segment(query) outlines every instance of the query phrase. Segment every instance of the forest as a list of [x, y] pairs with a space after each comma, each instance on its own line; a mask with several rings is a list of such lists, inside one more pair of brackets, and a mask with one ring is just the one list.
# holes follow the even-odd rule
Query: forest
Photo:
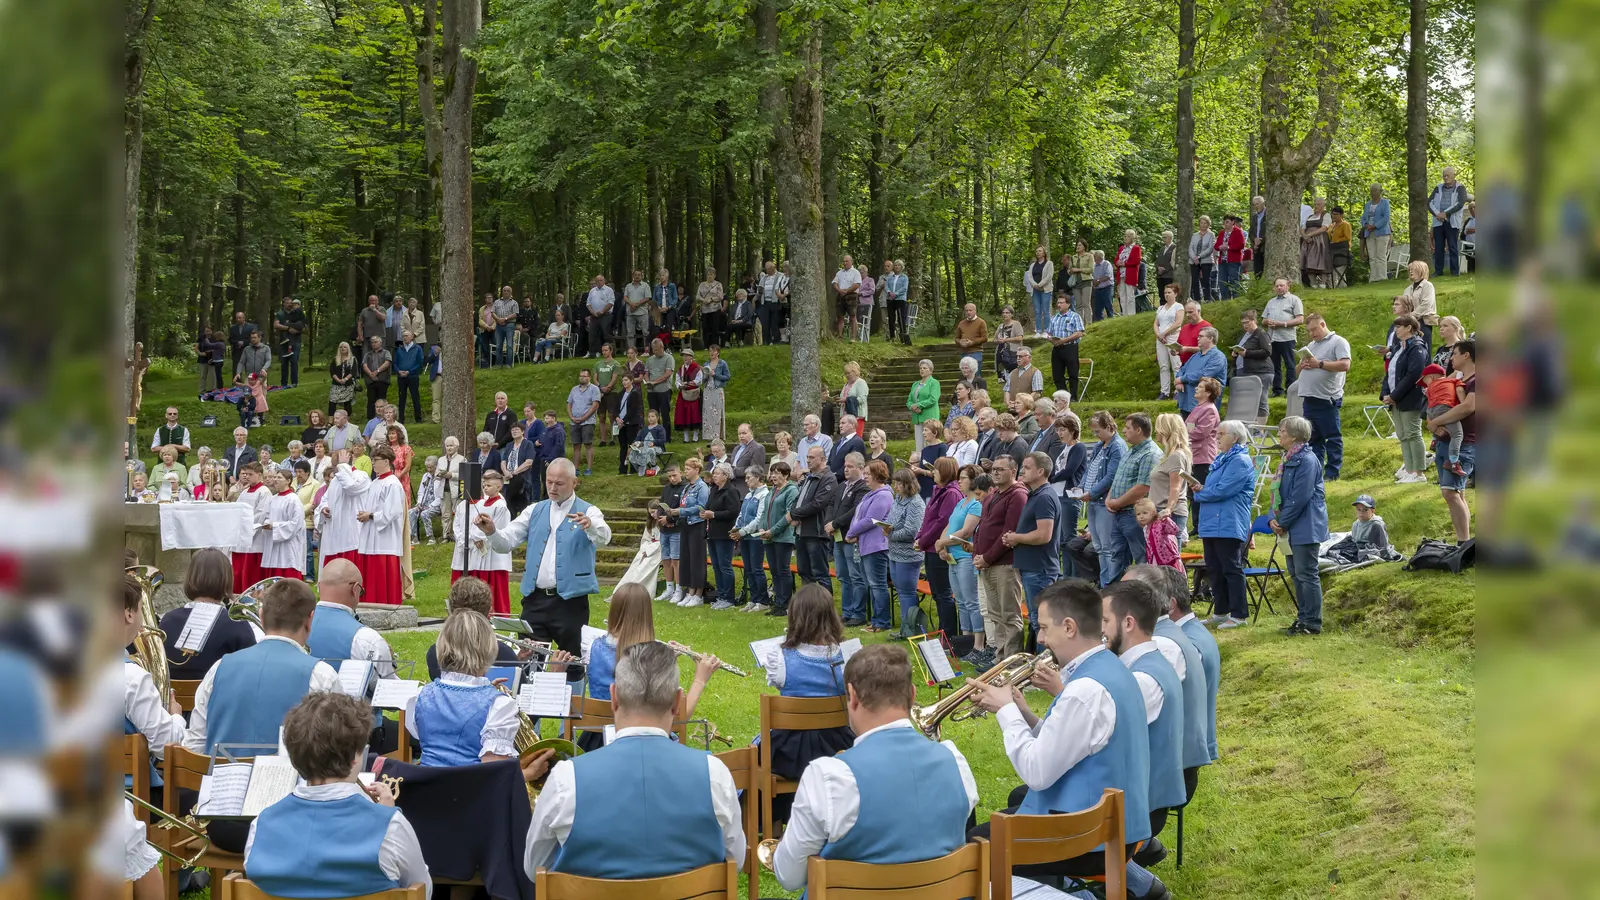
[[[1343, 0], [989, 0], [674, 0], [126, 0], [125, 323], [151, 355], [187, 357], [199, 327], [220, 327], [236, 309], [263, 323], [282, 296], [300, 297], [311, 320], [310, 362], [350, 335], [354, 312], [368, 294], [390, 290], [445, 305], [445, 336], [470, 333], [473, 301], [503, 284], [541, 304], [600, 273], [617, 282], [664, 267], [690, 285], [710, 266], [731, 283], [769, 259], [794, 263], [797, 387], [815, 346], [822, 288], [846, 252], [877, 270], [884, 258], [904, 258], [926, 329], [941, 329], [964, 301], [989, 309], [1020, 298], [1020, 269], [1040, 242], [1057, 258], [1079, 237], [1110, 252], [1131, 227], [1152, 247], [1170, 229], [1183, 246], [1199, 215], [1245, 214], [1255, 193], [1285, 212], [1313, 194], [1358, 210], [1369, 184], [1381, 184], [1394, 204], [1396, 241], [1426, 248], [1425, 223], [1406, 216], [1451, 164], [1473, 188], [1474, 10], [1460, 0], [1360, 3]], [[1294, 268], [1286, 249], [1268, 251], [1271, 272]]]

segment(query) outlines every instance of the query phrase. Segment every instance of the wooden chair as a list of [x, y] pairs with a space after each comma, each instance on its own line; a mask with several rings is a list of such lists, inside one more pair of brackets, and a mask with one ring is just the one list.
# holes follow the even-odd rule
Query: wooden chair
[[[209, 773], [212, 758], [188, 750], [178, 743], [165, 747], [162, 768], [164, 784], [163, 809], [175, 817], [179, 816], [179, 795], [181, 790], [198, 791], [205, 776]], [[224, 875], [230, 871], [242, 872], [244, 868], [244, 854], [221, 850], [212, 845], [196, 862], [196, 867], [209, 869], [211, 885], [224, 884]], [[186, 858], [198, 849], [199, 838], [188, 836], [175, 836], [171, 848], [177, 854]], [[167, 897], [177, 897], [177, 869], [168, 867]]]
[[987, 841], [978, 838], [945, 856], [920, 862], [892, 865], [879, 865], [809, 857], [807, 874], [807, 896], [816, 900], [883, 900], [895, 897], [914, 897], [918, 900], [986, 900], [990, 895], [990, 852]]
[[[221, 884], [221, 900], [280, 900], [276, 896], [266, 893], [239, 873], [232, 873]], [[348, 898], [346, 900], [428, 900], [424, 884], [418, 883], [404, 888], [399, 888]]]
[[743, 868], [748, 880], [748, 898], [759, 898], [760, 868], [756, 851], [758, 843], [757, 776], [757, 749], [748, 746], [715, 754], [728, 767], [736, 789], [743, 792], [742, 816], [747, 846], [747, 853]]
[[[603, 731], [605, 726], [614, 724], [614, 715], [611, 701], [584, 696], [574, 696], [573, 701], [573, 711], [577, 717], [563, 720], [560, 737], [576, 743], [579, 731]], [[675, 718], [673, 732], [681, 743], [687, 744], [687, 722], [676, 718], [676, 714], [681, 712], [681, 701], [679, 706], [675, 708]]]
[[[131, 779], [131, 783], [126, 789], [138, 797], [148, 802], [151, 796], [151, 767], [147, 739], [141, 734], [125, 734], [122, 747], [120, 775]], [[150, 818], [147, 810], [135, 805], [135, 816], [141, 821], [148, 823]]]
[[171, 680], [171, 688], [183, 712], [187, 713], [192, 712], [195, 704], [195, 696], [198, 688], [201, 684], [201, 680]]
[[757, 782], [761, 808], [761, 834], [769, 838], [775, 838], [772, 804], [774, 795], [797, 792], [799, 782], [775, 775], [771, 771], [771, 730], [776, 729], [798, 731], [845, 727], [849, 724], [844, 697], [800, 698], [763, 694], [760, 699], [760, 741], [758, 747]]
[[537, 870], [535, 881], [535, 896], [542, 900], [738, 900], [738, 867], [733, 861], [723, 861], [681, 874], [656, 878], [619, 880], [591, 878], [552, 872], [542, 867]]
[[1010, 900], [1013, 869], [1018, 866], [1047, 864], [1085, 855], [1103, 844], [1105, 856], [1104, 870], [1105, 896], [1119, 899], [1126, 894], [1126, 858], [1123, 795], [1120, 790], [1107, 788], [1099, 804], [1081, 812], [1047, 815], [1019, 815], [996, 812], [990, 818], [990, 836], [992, 900]]
[[403, 709], [398, 711], [397, 745], [396, 750], [383, 755], [388, 758], [407, 763], [413, 762], [409, 733], [407, 727], [405, 711]]

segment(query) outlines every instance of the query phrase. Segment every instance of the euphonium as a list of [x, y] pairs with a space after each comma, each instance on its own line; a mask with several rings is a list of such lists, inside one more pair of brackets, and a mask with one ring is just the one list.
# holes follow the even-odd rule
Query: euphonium
[[230, 598], [226, 604], [228, 617], [233, 620], [252, 623], [258, 628], [262, 628], [261, 616], [262, 600], [265, 590], [277, 582], [284, 579], [280, 576], [270, 576], [252, 585]]
[[971, 702], [980, 685], [993, 685], [1003, 687], [1019, 686], [1028, 680], [1039, 665], [1048, 662], [1053, 654], [1047, 650], [1035, 655], [1016, 653], [1002, 660], [981, 675], [968, 680], [959, 688], [935, 704], [915, 707], [910, 710], [910, 719], [919, 731], [938, 741], [943, 720], [958, 721], [983, 717], [985, 711]]
[[[528, 758], [549, 749], [555, 750], [555, 756], [551, 763], [551, 769], [556, 762], [582, 755], [582, 750], [573, 742], [560, 738], [542, 739], [532, 720], [518, 707], [519, 728], [513, 743], [520, 763], [525, 763]], [[526, 784], [530, 802], [536, 800], [545, 780], [541, 779]], [[494, 686], [515, 702], [516, 696], [502, 683], [496, 682]]]
[[136, 580], [140, 588], [139, 608], [140, 630], [132, 642], [134, 649], [133, 660], [150, 674], [156, 690], [163, 703], [169, 700], [171, 683], [168, 661], [164, 647], [165, 633], [159, 628], [159, 620], [154, 607], [154, 594], [163, 583], [164, 577], [160, 570], [152, 566], [137, 566], [126, 569], [127, 574]]

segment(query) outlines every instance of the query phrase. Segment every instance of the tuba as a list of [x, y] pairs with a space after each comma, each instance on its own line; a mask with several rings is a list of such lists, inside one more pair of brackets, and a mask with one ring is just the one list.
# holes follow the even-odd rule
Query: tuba
[[283, 580], [282, 576], [270, 576], [246, 588], [229, 599], [226, 605], [228, 617], [235, 621], [248, 622], [262, 629], [261, 615], [262, 601], [265, 590], [279, 581]]
[[972, 703], [972, 699], [979, 685], [991, 685], [1003, 687], [1019, 686], [1028, 680], [1039, 665], [1048, 663], [1052, 656], [1051, 651], [1046, 650], [1036, 655], [1017, 653], [1002, 660], [981, 675], [970, 679], [948, 696], [931, 705], [912, 707], [909, 717], [918, 730], [935, 740], [939, 740], [942, 724], [945, 720], [956, 721], [981, 718], [986, 712]]
[[[528, 715], [518, 708], [519, 728], [513, 743], [520, 763], [548, 749], [556, 750], [553, 762], [574, 758], [584, 752], [573, 742], [560, 738], [542, 739], [536, 726]], [[536, 800], [543, 785], [544, 778], [534, 782], [527, 782], [527, 788], [530, 804]], [[505, 685], [497, 680], [494, 686], [502, 693], [515, 701], [516, 697]]]
[[162, 571], [152, 566], [134, 566], [126, 569], [126, 574], [138, 583], [140, 590], [139, 606], [140, 630], [133, 641], [133, 660], [150, 674], [158, 695], [165, 705], [170, 696], [171, 682], [168, 661], [164, 646], [166, 635], [160, 628], [154, 605], [154, 595], [164, 581]]

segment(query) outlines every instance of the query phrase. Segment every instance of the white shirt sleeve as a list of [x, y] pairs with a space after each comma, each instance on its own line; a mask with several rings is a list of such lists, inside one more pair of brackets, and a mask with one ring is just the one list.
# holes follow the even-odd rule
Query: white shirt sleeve
[[1019, 776], [1030, 789], [1041, 790], [1053, 784], [1075, 765], [1108, 744], [1115, 726], [1115, 707], [1110, 695], [1103, 686], [1091, 679], [1083, 678], [1068, 683], [1055, 707], [1040, 724], [1036, 736], [1015, 704], [1009, 704], [997, 713], [996, 718], [1002, 729], [1005, 751]]
[[316, 692], [328, 692], [343, 693], [343, 688], [336, 669], [325, 662], [319, 660], [313, 670], [309, 685], [309, 691]]
[[509, 553], [526, 540], [532, 515], [535, 509], [541, 508], [541, 504], [530, 504], [505, 529], [498, 529], [487, 538], [487, 545], [499, 553]]
[[[521, 724], [516, 699], [502, 695], [495, 698], [489, 710], [480, 733], [481, 753], [490, 753], [507, 757], [516, 757], [515, 739]], [[410, 718], [408, 714], [408, 728], [410, 723]]]
[[374, 671], [379, 678], [391, 678], [395, 676], [392, 647], [373, 629], [363, 626], [357, 630], [352, 641], [351, 658], [368, 660], [374, 662]]
[[745, 862], [747, 847], [738, 797], [738, 792], [727, 766], [714, 755], [708, 754], [706, 758], [709, 770], [711, 795], [714, 813], [722, 829], [727, 860], [735, 861], [740, 870]]
[[196, 754], [209, 754], [207, 735], [207, 725], [209, 698], [212, 691], [218, 664], [213, 664], [202, 680], [196, 691], [194, 705], [190, 713], [188, 728], [183, 737], [184, 748]]
[[1140, 689], [1147, 717], [1147, 724], [1153, 723], [1160, 714], [1164, 701], [1164, 695], [1159, 685], [1154, 678], [1143, 672], [1133, 672], [1134, 678]]
[[786, 668], [784, 655], [781, 649], [775, 648], [766, 656], [765, 667], [769, 686], [782, 690], [786, 681]]
[[124, 707], [124, 715], [147, 740], [151, 757], [159, 759], [163, 756], [165, 747], [169, 744], [181, 743], [184, 739], [185, 725], [182, 715], [170, 713], [165, 699], [159, 696], [149, 673], [135, 663], [124, 663], [126, 689]]
[[1178, 644], [1170, 638], [1163, 636], [1154, 636], [1152, 641], [1163, 657], [1171, 664], [1178, 674], [1180, 681], [1185, 680], [1187, 676], [1187, 670], [1186, 661], [1182, 651]]
[[528, 878], [534, 879], [539, 868], [547, 866], [570, 833], [574, 819], [576, 799], [574, 776], [571, 761], [562, 760], [553, 767], [534, 806], [524, 855], [524, 868]]
[[419, 883], [424, 884], [424, 896], [431, 894], [432, 882], [417, 835], [403, 812], [397, 811], [390, 821], [387, 831], [379, 849], [379, 865], [384, 873], [403, 887]]

